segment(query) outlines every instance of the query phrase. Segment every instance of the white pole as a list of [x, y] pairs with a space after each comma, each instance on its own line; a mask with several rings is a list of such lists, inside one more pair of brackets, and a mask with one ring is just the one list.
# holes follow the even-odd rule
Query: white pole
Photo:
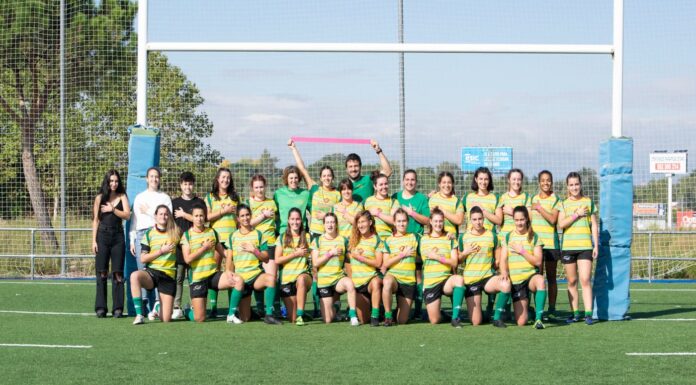
[[246, 42], [151, 42], [147, 44], [147, 51], [181, 51], [236, 52], [365, 52], [388, 53], [515, 53], [538, 54], [612, 54], [614, 50], [612, 45], [535, 44], [441, 44], [401, 43], [276, 43], [260, 42], [256, 43]]
[[147, 0], [139, 0], [138, 5], [138, 30], [137, 61], [137, 116], [136, 123], [145, 126], [147, 125], [147, 56], [148, 52], [147, 47], [147, 35], [148, 22], [147, 17], [148, 4]]
[[623, 0], [614, 0], [613, 27], [613, 61], [612, 102], [612, 136], [616, 138], [622, 136], [622, 118], [623, 96], [623, 31], [624, 27], [623, 22]]
[[668, 182], [668, 188], [667, 192], [668, 198], [667, 224], [668, 230], [672, 230], [672, 197], [673, 193], [672, 188], [673, 187], [672, 183], [673, 177], [672, 179], [673, 174], [667, 174]]

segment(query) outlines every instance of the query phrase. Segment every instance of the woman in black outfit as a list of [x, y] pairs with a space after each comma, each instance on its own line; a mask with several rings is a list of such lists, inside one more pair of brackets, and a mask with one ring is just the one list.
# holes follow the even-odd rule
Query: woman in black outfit
[[94, 216], [92, 230], [93, 239], [92, 249], [96, 256], [95, 266], [96, 270], [96, 290], [95, 311], [98, 318], [104, 318], [108, 312], [106, 294], [109, 264], [111, 260], [112, 282], [112, 293], [113, 307], [112, 314], [115, 319], [123, 316], [124, 296], [124, 282], [123, 275], [125, 255], [125, 241], [122, 221], [130, 218], [130, 206], [119, 173], [115, 170], [111, 170], [106, 173], [99, 193], [95, 198], [93, 209]]

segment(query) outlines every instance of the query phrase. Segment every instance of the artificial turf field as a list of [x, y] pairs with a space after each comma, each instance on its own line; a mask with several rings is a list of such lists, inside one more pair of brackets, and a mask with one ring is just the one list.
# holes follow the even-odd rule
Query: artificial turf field
[[[435, 326], [419, 323], [389, 328], [362, 326], [355, 328], [344, 322], [328, 325], [313, 321], [301, 328], [288, 323], [281, 326], [270, 326], [258, 321], [229, 326], [222, 318], [202, 324], [179, 320], [165, 325], [158, 321], [139, 326], [131, 325], [133, 318], [99, 319], [93, 316], [94, 283], [69, 281], [0, 281], [0, 384], [37, 383], [43, 384], [72, 383], [224, 384], [288, 383], [323, 384], [327, 383], [464, 384], [679, 384], [696, 383], [696, 284], [632, 284], [631, 321], [600, 322], [595, 325], [548, 323], [545, 330], [509, 325], [508, 329], [497, 329], [487, 324], [477, 327], [467, 324], [461, 329], [454, 329], [448, 323]], [[9, 344], [82, 345], [90, 348], [52, 348], [7, 346]], [[693, 355], [642, 356], [626, 353], [689, 353]], [[565, 290], [561, 287], [558, 306], [561, 311], [567, 309]], [[221, 308], [226, 307], [226, 294], [220, 293]], [[71, 314], [40, 314], [35, 312], [75, 313]]]

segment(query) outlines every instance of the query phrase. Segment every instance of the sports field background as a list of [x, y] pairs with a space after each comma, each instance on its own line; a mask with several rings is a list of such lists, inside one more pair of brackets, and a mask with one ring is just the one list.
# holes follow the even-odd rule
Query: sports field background
[[[548, 323], [545, 330], [509, 325], [507, 329], [497, 329], [487, 324], [475, 328], [466, 323], [462, 329], [454, 329], [448, 324], [433, 326], [422, 322], [389, 328], [364, 326], [352, 327], [346, 322], [327, 325], [314, 321], [301, 328], [287, 323], [278, 327], [254, 321], [240, 325], [228, 325], [223, 318], [198, 324], [187, 321], [177, 321], [167, 324], [157, 321], [138, 326], [131, 325], [132, 319], [98, 319], [92, 314], [93, 283], [68, 281], [0, 281], [0, 360], [2, 364], [2, 384], [84, 383], [259, 384], [298, 383], [315, 384], [338, 383], [411, 384], [452, 383], [485, 384], [683, 384], [692, 383], [696, 362], [696, 350], [693, 339], [696, 334], [696, 306], [693, 300], [696, 288], [693, 284], [632, 284], [631, 321], [599, 322], [592, 326], [581, 323], [571, 325]], [[7, 347], [3, 344], [83, 345], [90, 348]], [[558, 310], [568, 309], [564, 287], [560, 286]], [[636, 356], [628, 353], [690, 353], [694, 355]], [[226, 294], [220, 294], [222, 309], [226, 306]]]

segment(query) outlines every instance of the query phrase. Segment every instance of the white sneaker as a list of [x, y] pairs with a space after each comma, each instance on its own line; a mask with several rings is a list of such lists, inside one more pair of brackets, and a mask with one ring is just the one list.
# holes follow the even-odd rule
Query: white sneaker
[[155, 302], [155, 303], [152, 311], [148, 313], [148, 318], [150, 321], [154, 321], [158, 319], [159, 319], [160, 302], [158, 301]]
[[242, 324], [243, 322], [242, 320], [238, 318], [235, 314], [231, 314], [233, 315], [228, 315], [227, 318], [226, 322], [228, 323], [237, 324]]
[[178, 320], [185, 319], [182, 309], [178, 308], [175, 308], [172, 313], [172, 319]]
[[136, 316], [133, 322], [133, 325], [139, 325], [144, 324], [144, 316], [140, 315], [136, 315]]
[[351, 326], [360, 326], [360, 323], [357, 317], [352, 317], [351, 316], [350, 321]]

